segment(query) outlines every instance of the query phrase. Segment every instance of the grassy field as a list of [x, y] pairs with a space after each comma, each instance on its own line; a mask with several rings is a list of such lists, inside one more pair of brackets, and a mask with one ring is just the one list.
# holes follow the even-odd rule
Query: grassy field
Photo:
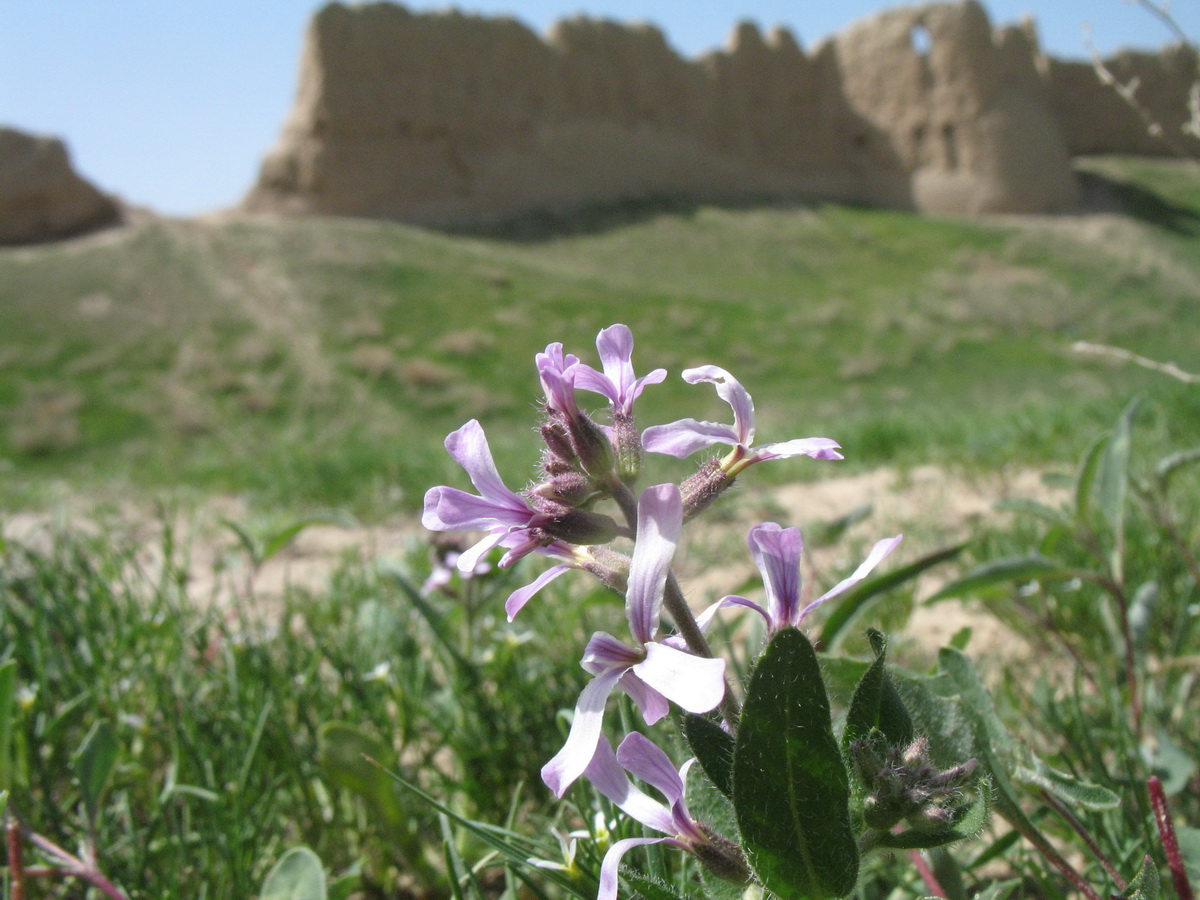
[[[643, 831], [583, 782], [555, 804], [541, 785], [540, 768], [562, 739], [585, 676], [578, 655], [595, 630], [625, 633], [623, 597], [571, 572], [509, 624], [501, 611], [508, 594], [543, 568], [536, 560], [434, 584], [439, 557], [406, 529], [428, 485], [466, 480], [441, 449], [445, 434], [473, 415], [483, 421], [510, 487], [536, 458], [534, 353], [556, 339], [592, 363], [596, 330], [619, 321], [635, 330], [638, 372], [665, 365], [672, 375], [639, 400], [639, 423], [730, 416], [710, 387], [685, 385], [678, 370], [706, 362], [728, 367], [755, 395], [762, 441], [826, 434], [844, 444], [846, 463], [755, 466], [757, 490], [715, 505], [674, 561], [696, 608], [730, 591], [763, 596], [744, 544], [749, 517], [805, 526], [804, 589], [814, 595], [851, 573], [871, 542], [904, 526], [904, 545], [873, 577], [806, 620], [839, 718], [870, 658], [866, 626], [892, 634], [888, 658], [918, 698], [964, 668], [926, 676], [936, 647], [950, 640], [987, 673], [924, 707], [932, 736], [982, 762], [1002, 825], [929, 855], [930, 875], [901, 852], [864, 856], [853, 900], [928, 896], [932, 877], [948, 900], [1018, 896], [1052, 900], [1081, 896], [1071, 865], [1103, 896], [1118, 896], [1149, 854], [1164, 878], [1178, 876], [1155, 827], [1147, 779], [1160, 779], [1194, 880], [1200, 877], [1200, 750], [1194, 725], [1199, 639], [1200, 391], [1157, 372], [1072, 351], [1084, 339], [1200, 371], [1200, 174], [1171, 163], [1100, 159], [1086, 164], [1088, 191], [1108, 213], [964, 222], [845, 207], [686, 208], [675, 203], [516, 223], [500, 234], [441, 234], [393, 224], [342, 220], [154, 221], [55, 246], [0, 250], [0, 813], [11, 826], [0, 872], [0, 900], [26, 896], [97, 896], [102, 876], [118, 898], [294, 897], [275, 864], [300, 860], [317, 895], [344, 900], [592, 900], [606, 847]], [[742, 889], [714, 884], [691, 858], [662, 847], [628, 857], [620, 896], [742, 898]], [[385, 550], [355, 528], [315, 576], [291, 578], [291, 542], [317, 510], [351, 513], [396, 540]], [[732, 615], [710, 631], [744, 697], [758, 629]], [[225, 518], [219, 541], [188, 533], [189, 503]], [[786, 481], [830, 478], [803, 490], [830, 489], [807, 516]], [[640, 728], [632, 703], [613, 702], [608, 730]], [[1001, 513], [991, 504], [1006, 474], [1022, 496]], [[680, 761], [694, 746], [664, 726], [665, 747]], [[948, 488], [979, 487], [973, 503], [944, 504]], [[31, 529], [8, 528], [24, 509], [49, 510]], [[864, 810], [869, 786], [859, 771], [852, 801]], [[1068, 848], [1066, 869], [1033, 849]], [[435, 799], [435, 806], [384, 774], [385, 768]]]
[[151, 222], [64, 244], [0, 251], [0, 494], [8, 508], [46, 503], [80, 490], [96, 496], [232, 493], [290, 512], [337, 506], [374, 519], [414, 511], [425, 487], [453, 471], [440, 449], [442, 436], [473, 415], [486, 422], [502, 468], [527, 465], [534, 443], [526, 424], [536, 392], [532, 355], [553, 339], [591, 360], [596, 330], [619, 320], [635, 330], [639, 367], [666, 366], [672, 376], [644, 398], [642, 423], [725, 414], [711, 391], [687, 386], [676, 375], [687, 366], [714, 362], [734, 372], [756, 397], [763, 439], [815, 434], [833, 436], [847, 448], [848, 467], [929, 462], [972, 467], [1072, 459], [1132, 394], [1146, 390], [1162, 401], [1158, 428], [1200, 432], [1196, 395], [1151, 373], [1078, 357], [1069, 348], [1076, 339], [1115, 344], [1152, 357], [1200, 369], [1200, 176], [1175, 164], [1105, 160], [1088, 164], [1093, 189], [1126, 213], [966, 222], [838, 206], [727, 208], [670, 206], [600, 211], [553, 224], [520, 223], [502, 234], [452, 235], [388, 223], [326, 219]]

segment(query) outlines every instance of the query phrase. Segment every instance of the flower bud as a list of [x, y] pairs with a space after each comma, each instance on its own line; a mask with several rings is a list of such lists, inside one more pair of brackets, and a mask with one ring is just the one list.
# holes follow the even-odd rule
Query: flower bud
[[580, 507], [598, 495], [597, 491], [587, 477], [575, 471], [570, 471], [553, 475], [550, 479], [531, 489], [530, 493], [546, 500], [550, 500], [568, 507]]
[[578, 509], [568, 509], [550, 519], [542, 526], [548, 535], [568, 543], [583, 545], [604, 544], [613, 540], [619, 534], [619, 525], [609, 516]]
[[579, 460], [569, 436], [563, 414], [555, 410], [547, 408], [546, 413], [548, 418], [538, 429], [547, 448], [543, 458], [543, 468], [552, 475], [562, 471], [577, 471], [579, 467]]
[[640, 474], [643, 462], [643, 448], [641, 436], [636, 427], [632, 415], [616, 411], [613, 415], [613, 425], [617, 457], [617, 475], [628, 484], [636, 481]]
[[608, 437], [594, 421], [582, 414], [569, 420], [567, 425], [572, 447], [584, 471], [595, 477], [606, 478], [613, 469], [613, 450], [611, 442]]
[[703, 823], [697, 823], [707, 838], [706, 842], [694, 841], [689, 848], [708, 871], [718, 878], [736, 884], [748, 884], [753, 878], [744, 853], [738, 845], [718, 834]]
[[685, 521], [689, 520], [702, 512], [733, 484], [734, 479], [722, 469], [719, 460], [710, 460], [702, 465], [698, 471], [684, 480], [680, 486]]
[[589, 549], [590, 562], [585, 565], [585, 569], [595, 576], [604, 584], [620, 594], [624, 594], [627, 590], [628, 584], [628, 576], [631, 560], [626, 556], [603, 546], [594, 546]]

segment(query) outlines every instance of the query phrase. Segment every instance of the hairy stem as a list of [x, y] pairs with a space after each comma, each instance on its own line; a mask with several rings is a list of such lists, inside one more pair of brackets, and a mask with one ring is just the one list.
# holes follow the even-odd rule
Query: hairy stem
[[[673, 573], [669, 571], [664, 596], [664, 605], [672, 618], [678, 631], [691, 651], [697, 655], [708, 658], [715, 658], [692, 612]], [[719, 708], [731, 733], [735, 734], [740, 715], [740, 708], [727, 677], [724, 694]]]

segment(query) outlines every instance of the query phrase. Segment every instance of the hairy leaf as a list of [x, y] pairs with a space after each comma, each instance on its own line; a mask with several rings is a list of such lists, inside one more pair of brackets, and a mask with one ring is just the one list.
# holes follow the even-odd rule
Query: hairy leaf
[[785, 627], [772, 638], [751, 676], [736, 744], [733, 772], [734, 806], [745, 851], [757, 877], [767, 889], [781, 897], [825, 898], [846, 896], [856, 884], [859, 856], [850, 824], [848, 777], [832, 731], [829, 706], [815, 651], [801, 631]]

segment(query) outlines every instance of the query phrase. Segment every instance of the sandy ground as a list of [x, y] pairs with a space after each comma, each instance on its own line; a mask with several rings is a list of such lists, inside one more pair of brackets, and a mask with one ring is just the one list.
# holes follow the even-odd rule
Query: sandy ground
[[[687, 532], [677, 560], [681, 581], [694, 607], [700, 608], [757, 580], [757, 574], [743, 540], [750, 526], [764, 520], [802, 527], [838, 518], [868, 503], [873, 510], [831, 546], [805, 551], [805, 584], [831, 583], [831, 571], [853, 569], [876, 540], [902, 532], [907, 538], [886, 566], [913, 560], [921, 554], [969, 536], [975, 527], [994, 516], [993, 505], [1005, 497], [1028, 497], [1054, 503], [1058, 496], [1043, 485], [1039, 471], [1021, 470], [971, 479], [929, 465], [902, 474], [886, 469], [769, 489], [752, 486], [732, 493]], [[197, 603], [226, 603], [231, 597], [252, 592], [256, 602], [271, 610], [289, 587], [312, 591], [324, 590], [337, 567], [354, 559], [367, 563], [404, 556], [427, 542], [427, 534], [411, 519], [370, 526], [319, 522], [307, 528], [255, 572], [226, 521], [245, 523], [254, 519], [241, 501], [217, 497], [195, 512], [170, 519], [180, 545], [187, 547], [188, 593]], [[131, 536], [145, 547], [139, 562], [148, 573], [161, 570], [162, 516], [132, 505], [98, 514], [89, 513], [82, 499], [52, 513], [28, 512], [7, 516], [0, 531], [9, 540], [44, 543], [65, 521], [98, 534], [108, 527]], [[906, 630], [909, 636], [932, 651], [965, 625], [974, 627], [973, 650], [992, 648], [1010, 660], [1026, 652], [1027, 644], [1014, 632], [968, 605], [948, 601], [933, 607], [917, 607]], [[931, 595], [950, 570], [926, 575], [918, 587], [919, 596]]]

